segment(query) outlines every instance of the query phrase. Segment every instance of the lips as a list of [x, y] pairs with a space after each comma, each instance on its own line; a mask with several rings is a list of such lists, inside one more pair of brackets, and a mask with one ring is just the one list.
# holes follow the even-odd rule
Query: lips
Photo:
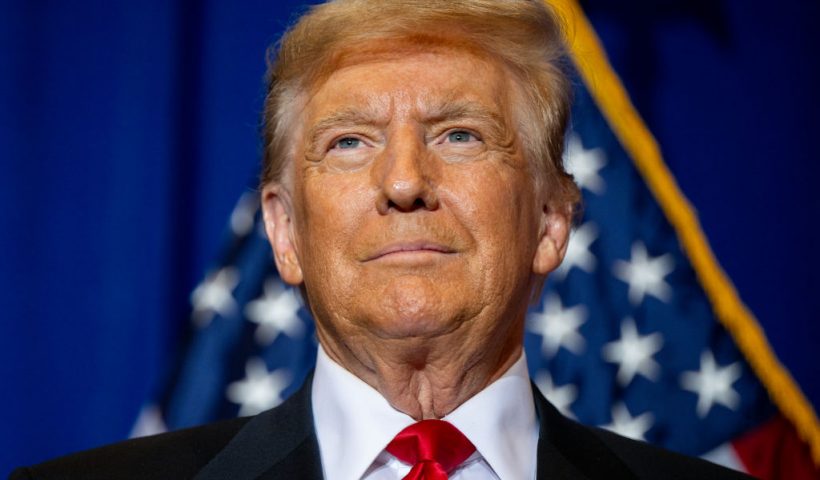
[[440, 243], [423, 240], [417, 241], [403, 241], [389, 244], [376, 250], [373, 254], [367, 256], [364, 261], [369, 261], [392, 257], [409, 256], [415, 254], [451, 254], [457, 252], [453, 248]]

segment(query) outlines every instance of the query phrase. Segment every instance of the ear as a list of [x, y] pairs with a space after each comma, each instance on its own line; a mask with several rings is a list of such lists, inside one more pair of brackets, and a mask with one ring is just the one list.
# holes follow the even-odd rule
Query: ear
[[262, 205], [265, 230], [272, 247], [276, 266], [281, 277], [287, 284], [297, 286], [303, 282], [303, 276], [296, 245], [292, 211], [292, 205], [289, 192], [280, 185], [273, 185], [269, 184], [263, 188], [262, 197]]
[[538, 244], [533, 261], [533, 273], [540, 275], [547, 275], [558, 267], [563, 259], [568, 246], [570, 227], [571, 229], [572, 208], [570, 204], [556, 206], [544, 205], [542, 209]]

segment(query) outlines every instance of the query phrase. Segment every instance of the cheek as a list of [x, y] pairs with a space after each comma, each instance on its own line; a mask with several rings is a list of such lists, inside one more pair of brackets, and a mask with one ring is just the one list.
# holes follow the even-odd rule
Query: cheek
[[332, 175], [322, 174], [306, 179], [304, 183], [302, 226], [301, 230], [304, 234], [302, 240], [306, 261], [310, 263], [314, 259], [324, 262], [338, 261], [340, 255], [347, 251], [351, 241], [359, 229], [368, 209], [373, 210], [373, 201], [366, 185], [352, 175]]
[[489, 244], [506, 251], [512, 249], [513, 245], [519, 246], [535, 237], [533, 226], [537, 216], [533, 214], [535, 205], [533, 187], [525, 173], [499, 165], [475, 169], [457, 180], [449, 183], [453, 186], [450, 195], [454, 206], [462, 217], [466, 227], [473, 232], [480, 247]]
[[535, 212], [534, 188], [526, 173], [500, 165], [493, 168], [485, 168], [466, 177], [458, 185], [458, 191], [452, 194], [457, 205], [453, 207], [461, 221], [474, 237], [479, 264], [473, 270], [474, 278], [483, 286], [479, 289], [489, 296], [509, 298], [530, 281], [531, 267], [537, 244], [537, 216]]

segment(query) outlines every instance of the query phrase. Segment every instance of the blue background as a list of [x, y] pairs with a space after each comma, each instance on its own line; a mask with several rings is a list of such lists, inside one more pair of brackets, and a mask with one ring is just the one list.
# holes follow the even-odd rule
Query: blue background
[[[0, 474], [14, 466], [127, 437], [140, 407], [158, 394], [173, 365], [188, 324], [189, 293], [219, 252], [228, 216], [239, 195], [253, 186], [259, 160], [258, 117], [262, 98], [265, 49], [304, 7], [301, 2], [224, 1], [36, 2], [0, 1], [0, 337]], [[666, 160], [697, 211], [718, 258], [767, 333], [777, 352], [815, 406], [820, 405], [820, 366], [810, 348], [820, 339], [818, 281], [813, 271], [820, 266], [817, 249], [820, 200], [815, 192], [820, 170], [816, 159], [820, 74], [818, 59], [820, 4], [809, 0], [772, 3], [760, 1], [596, 0], [583, 3], [638, 108], [661, 145]]]

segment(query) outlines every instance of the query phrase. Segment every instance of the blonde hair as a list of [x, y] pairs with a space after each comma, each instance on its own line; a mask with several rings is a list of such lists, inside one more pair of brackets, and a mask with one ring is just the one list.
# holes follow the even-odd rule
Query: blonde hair
[[288, 143], [298, 98], [315, 88], [351, 56], [374, 50], [374, 46], [393, 44], [413, 45], [419, 48], [453, 47], [488, 56], [506, 66], [521, 86], [524, 96], [518, 117], [521, 141], [535, 172], [536, 181], [546, 189], [551, 202], [575, 206], [580, 198], [577, 186], [563, 168], [562, 155], [571, 99], [571, 87], [565, 67], [566, 58], [560, 22], [550, 8], [536, 0], [336, 0], [314, 7], [283, 35], [276, 50], [271, 49], [268, 72], [268, 86], [263, 116], [264, 157], [260, 184], [281, 183], [289, 160]]

